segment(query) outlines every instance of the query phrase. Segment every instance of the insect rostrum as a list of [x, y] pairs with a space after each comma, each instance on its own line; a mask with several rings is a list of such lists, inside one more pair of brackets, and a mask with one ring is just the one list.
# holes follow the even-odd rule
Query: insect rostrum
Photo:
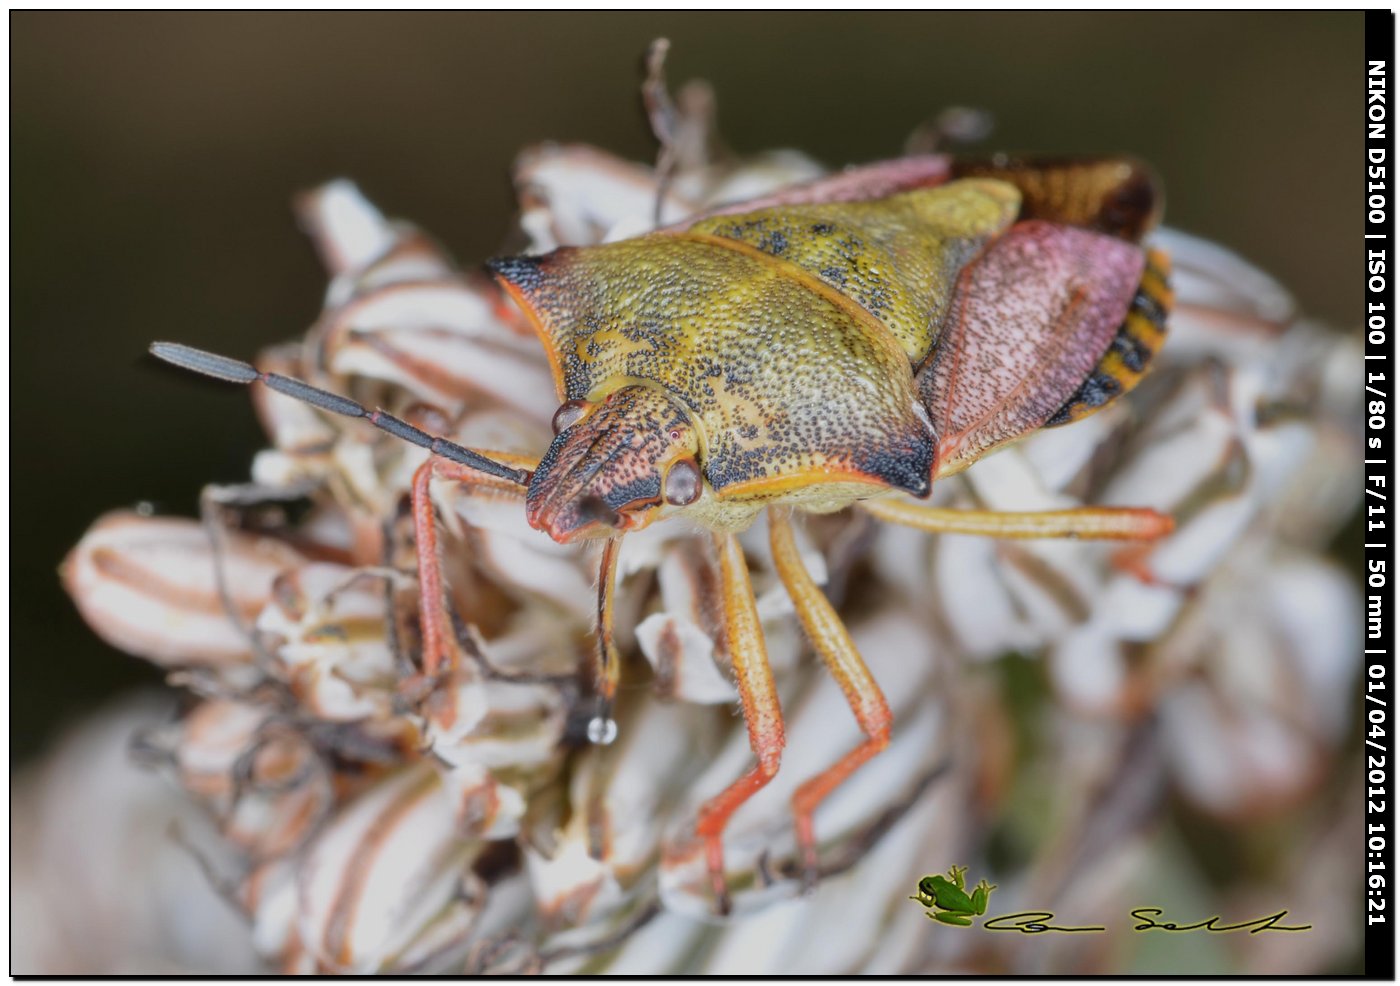
[[1152, 538], [1170, 531], [1170, 519], [1149, 510], [1099, 507], [1034, 515], [939, 510], [908, 501], [1005, 443], [1091, 412], [1135, 385], [1161, 341], [1170, 304], [1165, 257], [1138, 244], [1160, 209], [1146, 169], [1130, 161], [959, 161], [928, 155], [872, 165], [615, 243], [491, 261], [488, 268], [532, 320], [550, 360], [560, 405], [553, 442], [537, 462], [510, 462], [426, 434], [394, 417], [232, 360], [161, 342], [152, 352], [183, 367], [237, 382], [259, 381], [329, 411], [361, 418], [434, 452], [413, 484], [423, 646], [422, 671], [429, 678], [453, 662], [427, 482], [431, 476], [516, 490], [530, 525], [560, 542], [607, 538], [599, 586], [596, 740], [608, 741], [619, 666], [610, 631], [618, 538], [663, 518], [683, 515], [712, 532], [720, 562], [727, 640], [756, 762], [751, 771], [702, 807], [688, 852], [704, 852], [718, 909], [726, 909], [722, 836], [731, 814], [778, 771], [785, 738], [738, 532], [768, 510], [774, 562], [812, 646], [838, 679], [867, 738], [846, 757], [800, 787], [792, 798], [799, 846], [810, 874], [817, 870], [812, 815], [828, 793], [889, 742], [889, 708], [832, 607], [804, 569], [792, 542], [791, 511], [829, 512], [855, 506], [911, 527], [1012, 537]]

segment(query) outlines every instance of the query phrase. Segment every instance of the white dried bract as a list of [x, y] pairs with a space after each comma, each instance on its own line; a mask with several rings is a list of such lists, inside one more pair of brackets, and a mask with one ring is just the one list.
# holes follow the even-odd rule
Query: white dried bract
[[[1335, 629], [1355, 624], [1356, 592], [1321, 553], [1355, 503], [1359, 411], [1352, 344], [1295, 318], [1286, 291], [1233, 255], [1179, 233], [1161, 233], [1177, 268], [1178, 311], [1156, 369], [1130, 397], [1070, 427], [1043, 432], [937, 486], [934, 501], [1023, 511], [1100, 503], [1156, 507], [1177, 517], [1177, 532], [1149, 548], [924, 536], [847, 514], [812, 519], [801, 540], [806, 565], [840, 608], [896, 715], [891, 746], [839, 789], [815, 817], [823, 877], [804, 897], [788, 801], [796, 785], [847, 752], [860, 737], [840, 690], [807, 651], [765, 553], [762, 525], [744, 536], [790, 737], [779, 777], [737, 812], [726, 842], [734, 918], [718, 926], [701, 859], [684, 851], [699, 803], [744, 771], [751, 753], [733, 699], [708, 541], [683, 527], [663, 524], [626, 539], [619, 563], [617, 641], [627, 659], [613, 745], [586, 743], [595, 556], [529, 529], [517, 495], [438, 480], [431, 483], [456, 641], [451, 672], [429, 681], [418, 668], [417, 578], [404, 499], [423, 451], [259, 388], [253, 393], [273, 446], [258, 456], [249, 489], [210, 491], [207, 523], [115, 513], [97, 522], [65, 562], [63, 578], [85, 618], [109, 642], [171, 670], [200, 700], [178, 720], [146, 734], [142, 747], [205, 815], [221, 849], [211, 862], [248, 918], [260, 956], [285, 971], [846, 973], [920, 971], [1096, 971], [1133, 944], [1117, 929], [1096, 947], [978, 939], [933, 924], [906, 898], [922, 875], [965, 862], [995, 878], [998, 912], [1053, 905], [1088, 925], [1123, 913], [1154, 871], [1191, 869], [1177, 846], [1152, 842], [1148, 825], [1169, 789], [1222, 826], [1290, 811], [1323, 782], [1347, 734], [1358, 646]], [[354, 397], [478, 447], [533, 454], [547, 446], [555, 400], [549, 367], [525, 324], [483, 279], [464, 275], [420, 232], [387, 220], [346, 181], [302, 196], [297, 208], [332, 276], [324, 311], [303, 341], [264, 353], [260, 365]], [[791, 151], [742, 162], [683, 132], [708, 112], [702, 93], [685, 102], [666, 191], [653, 170], [584, 146], [540, 146], [517, 167], [523, 227], [535, 251], [641, 233], [661, 222], [818, 175], [818, 166]], [[246, 508], [309, 499], [301, 520]], [[989, 831], [1003, 861], [988, 873]]]
[[61, 571], [65, 586], [89, 624], [113, 645], [166, 667], [198, 666], [239, 672], [253, 660], [254, 646], [229, 615], [230, 608], [243, 620], [251, 620], [266, 603], [273, 582], [282, 571], [301, 562], [300, 554], [281, 539], [230, 535], [221, 553], [228, 599], [222, 598], [210, 538], [197, 522], [175, 518], [151, 518], [136, 512], [114, 512], [98, 520], [64, 561]]
[[41, 762], [17, 771], [11, 786], [11, 891], [12, 897], [10, 967], [13, 973], [83, 977], [98, 974], [139, 976], [253, 975], [262, 969], [247, 922], [220, 894], [227, 890], [200, 869], [198, 853], [217, 852], [221, 838], [205, 817], [205, 806], [131, 756], [132, 736], [168, 723], [175, 712], [175, 693], [126, 696], [68, 731]]

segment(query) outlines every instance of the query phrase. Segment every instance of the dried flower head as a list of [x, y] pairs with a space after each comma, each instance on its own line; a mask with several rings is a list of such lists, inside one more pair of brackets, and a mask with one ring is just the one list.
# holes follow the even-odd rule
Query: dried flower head
[[[797, 546], [890, 698], [896, 724], [889, 749], [835, 792], [816, 819], [821, 881], [807, 894], [788, 804], [797, 783], [836, 761], [862, 739], [840, 690], [810, 657], [756, 526], [743, 536], [790, 738], [782, 773], [738, 812], [727, 834], [731, 919], [715, 919], [702, 856], [687, 851], [697, 809], [749, 764], [717, 599], [716, 558], [693, 530], [658, 524], [624, 541], [615, 604], [623, 676], [615, 744], [588, 743], [595, 559], [589, 548], [558, 545], [528, 526], [518, 497], [489, 483], [431, 482], [456, 661], [440, 671], [421, 666], [420, 592], [406, 496], [426, 452], [264, 389], [254, 399], [270, 440], [245, 486], [208, 489], [200, 522], [117, 513], [97, 521], [63, 565], [65, 584], [93, 629], [117, 646], [161, 665], [195, 700], [175, 721], [143, 732], [138, 749], [200, 808], [214, 834], [198, 851], [250, 925], [258, 954], [288, 972], [704, 972], [1099, 971], [1130, 943], [1117, 928], [1099, 940], [1036, 947], [931, 925], [906, 899], [921, 875], [966, 861], [997, 879], [997, 906], [1057, 908], [1108, 925], [1164, 867], [1192, 871], [1180, 846], [1156, 834], [1168, 794], [1226, 829], [1297, 808], [1324, 782], [1344, 743], [1357, 647], [1335, 633], [1358, 603], [1322, 550], [1354, 505], [1358, 440], [1354, 346], [1296, 317], [1281, 287], [1221, 248], [1165, 230], [1177, 269], [1178, 314], [1156, 370], [1130, 397], [1076, 424], [1035, 436], [936, 486], [935, 503], [1030, 511], [1091, 504], [1149, 505], [1176, 517], [1177, 531], [1147, 548], [917, 535], [848, 511], [810, 520]], [[525, 455], [547, 446], [554, 406], [550, 369], [522, 317], [482, 276], [463, 273], [419, 230], [386, 218], [343, 180], [301, 196], [296, 207], [331, 276], [323, 312], [301, 341], [264, 352], [257, 364], [375, 406], [469, 446]], [[615, 240], [735, 200], [774, 194], [823, 170], [795, 151], [738, 159], [717, 144], [708, 89], [667, 97], [655, 64], [645, 92], [664, 150], [657, 170], [583, 146], [538, 146], [522, 154], [515, 175], [530, 251]], [[1199, 873], [1179, 879], [1186, 895], [1209, 893]], [[1338, 930], [1316, 961], [1347, 944]], [[1288, 887], [1285, 869], [1255, 883]], [[1328, 845], [1321, 820], [1304, 837]]]

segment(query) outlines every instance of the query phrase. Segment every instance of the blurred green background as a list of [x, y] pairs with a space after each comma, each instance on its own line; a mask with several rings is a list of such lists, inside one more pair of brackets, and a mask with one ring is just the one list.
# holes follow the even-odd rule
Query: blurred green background
[[192, 514], [203, 482], [243, 480], [261, 439], [244, 393], [158, 371], [141, 357], [149, 339], [172, 338], [249, 358], [262, 345], [298, 335], [316, 315], [325, 278], [287, 208], [291, 194], [333, 176], [352, 176], [385, 212], [422, 224], [467, 264], [498, 251], [513, 219], [509, 164], [519, 147], [545, 139], [590, 142], [643, 161], [654, 154], [637, 99], [641, 54], [653, 36], [671, 37], [670, 80], [707, 77], [718, 92], [721, 132], [736, 151], [796, 146], [833, 165], [898, 154], [912, 127], [949, 104], [987, 108], [998, 122], [989, 148], [1051, 152], [1129, 151], [1151, 161], [1166, 181], [1169, 223], [1229, 245], [1281, 278], [1310, 312], [1345, 329], [1361, 321], [1362, 13], [559, 14], [111, 14], [18, 12], [11, 15], [11, 475], [12, 763], [34, 754], [69, 719], [114, 691], [158, 676], [141, 662], [104, 646], [84, 627], [57, 582], [58, 562], [101, 512], [150, 500], [159, 511]]

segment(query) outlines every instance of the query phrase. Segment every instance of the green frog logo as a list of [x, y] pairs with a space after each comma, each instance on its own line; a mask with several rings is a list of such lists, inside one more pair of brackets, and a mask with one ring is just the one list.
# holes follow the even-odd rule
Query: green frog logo
[[965, 875], [967, 868], [954, 865], [949, 869], [947, 877], [940, 875], [925, 876], [919, 881], [917, 894], [909, 897], [929, 909], [928, 917], [944, 924], [967, 927], [972, 925], [974, 917], [985, 914], [990, 893], [997, 888], [983, 880], [978, 883], [969, 896], [966, 890]]

